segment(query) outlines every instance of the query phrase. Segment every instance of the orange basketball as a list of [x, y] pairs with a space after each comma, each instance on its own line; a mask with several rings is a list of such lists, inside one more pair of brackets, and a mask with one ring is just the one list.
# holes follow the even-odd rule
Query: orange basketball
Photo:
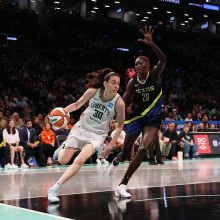
[[67, 126], [67, 124], [68, 124], [70, 120], [70, 116], [69, 112], [67, 112], [64, 108], [58, 107], [54, 109], [53, 109], [50, 114], [50, 118], [49, 116], [50, 121], [52, 124], [53, 125], [59, 128]]

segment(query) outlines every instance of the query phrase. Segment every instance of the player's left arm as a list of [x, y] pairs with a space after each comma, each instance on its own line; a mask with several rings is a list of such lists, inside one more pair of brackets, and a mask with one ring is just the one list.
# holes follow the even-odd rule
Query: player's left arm
[[65, 108], [68, 112], [70, 112], [74, 111], [78, 109], [84, 104], [91, 99], [91, 96], [92, 98], [95, 94], [97, 90], [98, 89], [93, 88], [89, 88], [78, 101], [69, 105]]
[[156, 66], [153, 67], [152, 71], [152, 75], [157, 82], [161, 83], [161, 79], [160, 76], [164, 69], [167, 61], [167, 59], [165, 55], [162, 51], [154, 42], [152, 37], [154, 32], [154, 30], [153, 28], [152, 30], [150, 25], [149, 28], [146, 26], [145, 25], [145, 30], [140, 29], [144, 37], [144, 39], [140, 39], [137, 41], [142, 42], [150, 46], [156, 54], [159, 59], [159, 60]]
[[101, 152], [101, 156], [106, 157], [108, 157], [112, 149], [123, 129], [125, 118], [125, 104], [121, 97], [119, 97], [118, 101], [116, 103], [116, 108], [117, 116], [116, 121], [117, 119], [117, 127], [115, 131], [114, 135], [108, 146]]

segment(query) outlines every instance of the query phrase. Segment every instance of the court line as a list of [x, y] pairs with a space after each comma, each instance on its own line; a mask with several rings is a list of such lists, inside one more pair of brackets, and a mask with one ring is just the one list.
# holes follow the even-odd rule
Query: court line
[[32, 212], [44, 215], [53, 217], [66, 220], [74, 220], [76, 219], [72, 219], [63, 217], [50, 214], [37, 211], [33, 210], [27, 209], [24, 208], [11, 205], [0, 203], [0, 205], [4, 206], [8, 206], [13, 208], [20, 209], [30, 212]]
[[[129, 187], [127, 188], [128, 190], [131, 189], [133, 190], [138, 189], [153, 188], [164, 187], [179, 186], [183, 185], [181, 186], [196, 184], [211, 183], [220, 182], [220, 180], [218, 181], [202, 182], [198, 182], [183, 184], [168, 185], [158, 186], [143, 186], [136, 188], [138, 187], [131, 186], [133, 187]], [[104, 192], [113, 192], [116, 190], [105, 190], [103, 191], [97, 191], [83, 192], [79, 193], [63, 194], [57, 194], [57, 196], [61, 196], [76, 195], [84, 194]], [[43, 198], [46, 196], [37, 196], [33, 197], [29, 197], [17, 198], [5, 199], [1, 199], [0, 201], [4, 201], [17, 200], [24, 199], [39, 198]], [[0, 204], [2, 204], [1, 202]]]

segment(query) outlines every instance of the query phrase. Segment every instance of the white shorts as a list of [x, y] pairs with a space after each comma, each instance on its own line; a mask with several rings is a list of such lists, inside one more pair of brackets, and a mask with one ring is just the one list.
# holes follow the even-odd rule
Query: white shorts
[[88, 130], [83, 128], [78, 124], [76, 124], [71, 130], [67, 138], [65, 145], [65, 147], [77, 149], [82, 150], [83, 146], [90, 144], [93, 146], [94, 150], [94, 152], [98, 150], [101, 147], [104, 142], [105, 138], [105, 136], [96, 134], [96, 133], [89, 131]]

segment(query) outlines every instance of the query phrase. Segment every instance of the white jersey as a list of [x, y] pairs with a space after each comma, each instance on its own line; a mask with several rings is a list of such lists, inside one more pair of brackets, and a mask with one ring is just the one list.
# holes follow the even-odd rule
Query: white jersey
[[99, 88], [96, 92], [94, 96], [90, 99], [88, 108], [83, 112], [78, 123], [81, 127], [86, 129], [94, 133], [101, 135], [107, 135], [110, 129], [110, 124], [115, 114], [115, 107], [117, 100], [121, 96], [117, 93], [112, 100], [105, 102], [100, 99], [100, 94], [101, 88]]

